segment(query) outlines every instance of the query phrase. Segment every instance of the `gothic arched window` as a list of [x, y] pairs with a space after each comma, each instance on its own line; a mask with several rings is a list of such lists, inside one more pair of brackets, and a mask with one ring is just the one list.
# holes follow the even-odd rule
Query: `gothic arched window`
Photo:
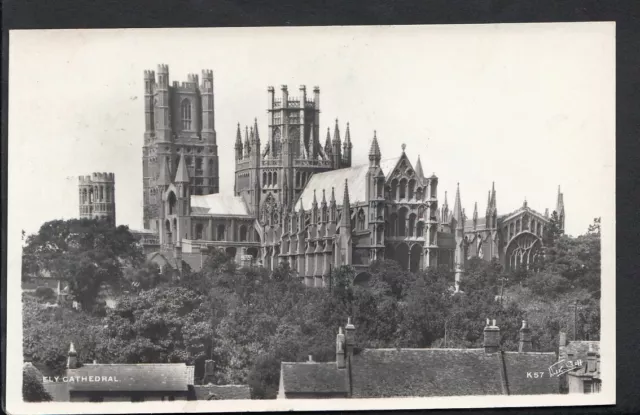
[[406, 179], [402, 179], [400, 182], [399, 187], [399, 199], [403, 199], [406, 197], [406, 193], [407, 181]]
[[191, 103], [189, 99], [184, 99], [181, 104], [182, 125], [182, 129], [185, 130], [191, 130], [192, 121], [191, 112]]
[[241, 225], [239, 232], [240, 235], [239, 236], [240, 241], [247, 241], [247, 229], [245, 225]]
[[363, 230], [365, 227], [365, 215], [363, 210], [361, 208], [358, 213], [357, 222], [357, 229], [359, 230]]
[[408, 188], [408, 199], [413, 199], [414, 195], [414, 190], [416, 183], [413, 179], [409, 181]]

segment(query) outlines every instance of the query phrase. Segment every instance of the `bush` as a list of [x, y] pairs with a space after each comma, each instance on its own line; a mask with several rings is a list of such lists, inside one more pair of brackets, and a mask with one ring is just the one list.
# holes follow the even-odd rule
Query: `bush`
[[56, 296], [54, 291], [53, 289], [49, 287], [40, 286], [36, 288], [35, 292], [35, 296], [40, 299], [47, 301], [50, 300], [54, 300]]

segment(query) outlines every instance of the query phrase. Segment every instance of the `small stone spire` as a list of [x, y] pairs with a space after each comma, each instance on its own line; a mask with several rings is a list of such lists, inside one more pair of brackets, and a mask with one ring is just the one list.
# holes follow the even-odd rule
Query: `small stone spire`
[[478, 216], [477, 202], [474, 203], [473, 222], [477, 222]]
[[323, 189], [322, 192], [322, 197], [321, 204], [322, 206], [326, 206], [327, 204], [326, 196], [325, 193], [325, 189]]
[[348, 189], [348, 182], [345, 178], [345, 183], [342, 208], [342, 213], [340, 227], [346, 227], [350, 228], [351, 223], [350, 212], [350, 205]]
[[314, 188], [313, 197], [312, 205], [315, 209], [316, 208], [318, 204], [316, 195], [316, 191]]
[[456, 222], [456, 229], [463, 229], [464, 227], [464, 217], [461, 204], [460, 195], [459, 182], [457, 185], [456, 196], [454, 204], [454, 218]]
[[171, 175], [168, 164], [166, 163], [166, 159], [163, 157], [161, 157], [160, 163], [160, 170], [157, 182], [158, 185], [166, 186], [170, 185], [172, 181], [171, 179]]
[[422, 166], [421, 164], [420, 155], [418, 155], [418, 158], [416, 163], [415, 170], [416, 174], [420, 180], [423, 180], [424, 179], [424, 175]]
[[341, 144], [340, 132], [339, 130], [338, 119], [336, 118], [333, 141], [335, 143]]
[[242, 157], [243, 151], [243, 147], [241, 135], [240, 123], [238, 123], [237, 126], [237, 131], [235, 145], [236, 155], [236, 159], [241, 159]]
[[179, 164], [176, 175], [175, 180], [176, 183], [188, 183], [190, 182], [189, 177], [190, 177], [188, 171], [185, 160], [185, 156], [183, 155], [180, 159]]
[[377, 134], [375, 130], [374, 131], [374, 135], [370, 149], [369, 154], [370, 166], [378, 166], [380, 162], [381, 158], [381, 153], [378, 142], [377, 138]]
[[330, 129], [331, 128], [327, 127], [327, 134], [324, 147], [324, 151], [328, 158], [330, 158], [332, 154], [331, 137], [330, 133]]
[[253, 139], [255, 143], [260, 143], [259, 133], [257, 123], [257, 118], [258, 117], [254, 118], [254, 126], [253, 131], [254, 129], [254, 137]]
[[351, 149], [352, 147], [352, 145], [350, 135], [350, 131], [349, 122], [347, 122], [345, 136], [344, 145], [344, 149]]

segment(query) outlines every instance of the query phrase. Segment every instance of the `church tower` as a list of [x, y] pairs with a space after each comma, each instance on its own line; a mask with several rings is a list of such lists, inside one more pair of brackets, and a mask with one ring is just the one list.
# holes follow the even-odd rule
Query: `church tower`
[[80, 218], [99, 218], [108, 220], [114, 227], [116, 223], [115, 220], [116, 211], [115, 196], [115, 179], [113, 173], [93, 173], [90, 175], [79, 177], [79, 214]]
[[142, 159], [143, 169], [143, 218], [144, 228], [157, 232], [161, 225], [159, 207], [162, 194], [158, 192], [159, 178], [162, 173], [161, 161], [166, 164], [171, 176], [175, 176], [181, 159], [184, 158], [185, 167], [189, 174], [189, 193], [199, 195], [219, 193], [219, 170], [215, 121], [213, 79], [213, 71], [203, 69], [200, 80], [198, 74], [188, 74], [186, 82], [170, 82], [168, 65], [160, 64], [157, 69], [157, 73], [151, 70], [144, 71], [144, 89], [145, 127]]

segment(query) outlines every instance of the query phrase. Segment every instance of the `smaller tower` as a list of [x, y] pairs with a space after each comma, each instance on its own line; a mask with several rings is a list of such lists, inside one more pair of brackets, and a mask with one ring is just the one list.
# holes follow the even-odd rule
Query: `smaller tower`
[[565, 227], [565, 211], [563, 194], [560, 189], [560, 186], [558, 186], [558, 192], [557, 199], [556, 210], [558, 217], [558, 226], [560, 230], [564, 233]]
[[86, 176], [79, 176], [79, 214], [80, 218], [96, 218], [105, 219], [114, 226], [116, 217], [115, 192], [115, 178], [113, 173], [108, 173], [104, 172], [100, 173], [96, 172]]

